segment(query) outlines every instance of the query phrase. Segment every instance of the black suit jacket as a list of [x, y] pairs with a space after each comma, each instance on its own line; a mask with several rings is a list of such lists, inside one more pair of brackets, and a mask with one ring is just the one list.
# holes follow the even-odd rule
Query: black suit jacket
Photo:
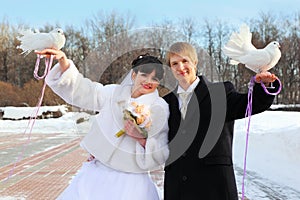
[[[189, 103], [185, 120], [182, 119], [179, 109], [177, 94], [172, 92], [163, 97], [169, 105], [170, 112], [169, 123], [169, 141], [170, 155], [165, 167], [164, 200], [237, 200], [238, 198], [232, 160], [232, 146], [234, 123], [235, 119], [244, 118], [248, 102], [248, 96], [237, 92], [232, 83], [228, 82], [210, 83], [204, 77], [200, 76], [200, 81], [195, 90]], [[259, 84], [255, 84], [253, 95], [253, 106], [252, 115], [261, 112], [269, 108], [275, 96], [267, 95]]]

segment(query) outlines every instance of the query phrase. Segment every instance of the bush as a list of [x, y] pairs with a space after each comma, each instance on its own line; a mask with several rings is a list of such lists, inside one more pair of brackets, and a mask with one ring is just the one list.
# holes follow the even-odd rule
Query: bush
[[9, 83], [4, 82], [0, 81], [0, 105], [1, 107], [8, 106], [20, 106], [20, 99], [21, 101], [20, 94], [20, 89], [17, 87]]
[[[25, 85], [21, 88], [20, 88], [9, 83], [3, 82], [0, 81], [0, 105], [1, 107], [10, 106], [36, 106], [39, 100], [42, 90], [44, 82], [44, 80], [37, 81], [33, 79], [24, 84]], [[65, 104], [64, 100], [63, 100], [57, 95], [47, 86], [46, 85], [44, 97], [41, 105], [45, 105], [49, 106]]]
[[[44, 80], [41, 80], [37, 81], [33, 79], [24, 84], [24, 85], [21, 91], [21, 95], [24, 102], [25, 102], [30, 106], [36, 106], [38, 102], [41, 95], [44, 82]], [[44, 96], [42, 103], [42, 105], [46, 105], [48, 106], [64, 104], [65, 102], [57, 95], [47, 86], [46, 85]]]

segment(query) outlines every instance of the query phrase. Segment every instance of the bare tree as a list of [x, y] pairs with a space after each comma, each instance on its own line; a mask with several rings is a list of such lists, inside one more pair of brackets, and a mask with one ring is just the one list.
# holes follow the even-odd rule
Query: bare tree
[[7, 21], [3, 21], [0, 25], [0, 64], [0, 80], [7, 82], [9, 79], [8, 75], [9, 67], [8, 69], [9, 59], [9, 50], [11, 47], [10, 27], [9, 23]]
[[83, 74], [85, 77], [87, 74], [87, 68], [84, 64], [84, 62], [90, 52], [92, 48], [88, 37], [85, 33], [85, 30], [82, 28], [78, 30], [77, 30], [72, 26], [68, 26], [65, 28], [66, 42], [66, 43], [63, 49], [70, 59], [72, 59], [78, 68]]
[[87, 21], [87, 26], [93, 37], [91, 46], [93, 49], [88, 56], [86, 60], [88, 67], [87, 76], [93, 80], [98, 81], [105, 71], [105, 82], [114, 82], [115, 78], [114, 76], [119, 74], [120, 70], [117, 68], [108, 68], [112, 62], [120, 56], [132, 49], [131, 44], [131, 40], [129, 36], [128, 32], [132, 27], [134, 19], [129, 14], [125, 17], [114, 12], [109, 15], [104, 15], [103, 13], [99, 13], [92, 19]]
[[299, 74], [300, 64], [300, 31], [299, 27], [300, 23], [300, 15], [296, 15], [293, 21], [286, 21], [284, 26], [284, 30], [287, 30], [285, 36], [281, 40], [281, 44], [282, 56], [278, 66], [273, 70], [279, 73], [284, 86], [284, 90], [280, 95], [281, 98], [277, 100], [281, 103], [285, 103], [294, 104], [299, 103], [300, 97], [299, 98], [300, 78]]
[[[63, 50], [85, 76], [95, 81], [106, 83], [114, 83], [130, 69], [131, 62], [137, 55], [147, 52], [157, 56], [164, 61], [166, 51], [173, 42], [184, 41], [191, 43], [196, 47], [199, 59], [198, 72], [203, 74], [212, 80], [228, 80], [233, 82], [239, 91], [246, 91], [250, 78], [254, 73], [246, 69], [243, 64], [235, 65], [229, 65], [229, 59], [222, 52], [222, 48], [229, 38], [233, 31], [237, 31], [228, 23], [218, 20], [212, 21], [204, 20], [202, 24], [191, 18], [186, 18], [175, 20], [165, 20], [142, 29], [134, 28], [134, 18], [131, 14], [123, 15], [113, 12], [107, 14], [100, 12], [90, 19], [81, 27], [66, 26], [62, 27], [58, 24], [53, 25], [47, 24], [38, 31], [47, 32], [58, 26], [64, 29], [67, 41]], [[300, 14], [296, 13], [289, 16], [277, 16], [272, 13], [260, 13], [259, 18], [255, 18], [248, 21], [252, 34], [252, 42], [256, 48], [262, 48], [274, 40], [280, 41], [282, 56], [277, 66], [270, 70], [278, 76], [283, 84], [283, 90], [276, 98], [276, 102], [288, 104], [300, 104]], [[0, 24], [0, 80], [21, 88], [33, 79], [33, 73], [36, 60], [36, 56], [33, 52], [26, 56], [21, 55], [21, 50], [16, 48], [21, 42], [16, 39], [19, 28], [31, 28], [27, 25], [21, 24], [16, 27], [9, 24], [5, 18]], [[44, 69], [43, 60], [40, 64], [40, 74]], [[165, 84], [170, 81], [170, 89], [174, 84], [167, 77]]]
[[188, 17], [190, 18], [186, 18], [180, 19], [179, 25], [180, 23], [180, 29], [183, 33], [184, 37], [185, 35], [187, 39], [187, 42], [192, 43], [199, 34], [197, 30], [198, 30], [197, 22], [196, 22], [194, 18]]

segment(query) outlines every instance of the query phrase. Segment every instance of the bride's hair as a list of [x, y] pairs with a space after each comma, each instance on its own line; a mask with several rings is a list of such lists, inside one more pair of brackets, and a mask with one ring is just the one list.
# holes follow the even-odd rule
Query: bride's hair
[[132, 63], [132, 68], [135, 73], [140, 72], [146, 73], [149, 74], [155, 71], [155, 76], [160, 80], [163, 78], [164, 74], [163, 64], [162, 63], [157, 57], [153, 56], [152, 56], [147, 53], [148, 54], [139, 55]]

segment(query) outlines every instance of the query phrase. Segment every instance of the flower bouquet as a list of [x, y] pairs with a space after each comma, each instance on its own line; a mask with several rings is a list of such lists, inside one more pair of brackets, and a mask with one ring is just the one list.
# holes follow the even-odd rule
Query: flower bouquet
[[[150, 109], [149, 111], [148, 107], [143, 104], [139, 104], [135, 102], [131, 102], [128, 107], [128, 108], [123, 111], [124, 114], [123, 119], [126, 120], [132, 120], [136, 126], [137, 130], [145, 137], [143, 138], [147, 138], [148, 134], [148, 129], [150, 128], [151, 124]], [[116, 137], [118, 137], [122, 136], [125, 132], [125, 130], [121, 130], [116, 133]]]

